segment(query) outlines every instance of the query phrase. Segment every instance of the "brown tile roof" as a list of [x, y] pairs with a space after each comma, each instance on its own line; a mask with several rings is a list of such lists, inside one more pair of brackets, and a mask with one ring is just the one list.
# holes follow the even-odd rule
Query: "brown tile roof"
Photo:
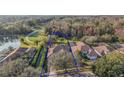
[[50, 56], [53, 52], [54, 48], [58, 45], [56, 45], [53, 47], [48, 49], [48, 56]]
[[85, 46], [86, 44], [82, 42], [75, 42], [75, 47], [74, 45], [72, 46], [71, 47], [74, 54], [76, 51], [81, 51], [82, 46]]
[[124, 52], [124, 46], [123, 48], [119, 48], [118, 51], [120, 51]]
[[[70, 42], [70, 45], [72, 49], [73, 54], [74, 53], [78, 51], [81, 51], [82, 49], [86, 49], [87, 51], [92, 48], [89, 47], [89, 46], [82, 42]], [[69, 49], [68, 45], [62, 45], [64, 46], [60, 45], [55, 45], [54, 47], [50, 48], [49, 48], [48, 52], [48, 56], [49, 56], [53, 53], [54, 53], [63, 49], [64, 50], [69, 51]]]
[[101, 45], [102, 46], [92, 47], [99, 52], [101, 54], [104, 52], [108, 53], [109, 52], [109, 48], [108, 50], [107, 46]]

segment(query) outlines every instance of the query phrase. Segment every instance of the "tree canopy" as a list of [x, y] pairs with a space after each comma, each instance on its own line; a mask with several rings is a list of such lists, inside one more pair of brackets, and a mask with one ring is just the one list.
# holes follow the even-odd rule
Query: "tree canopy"
[[107, 77], [113, 77], [124, 76], [124, 54], [123, 54], [116, 52], [111, 52], [113, 53], [108, 54], [97, 60], [95, 64], [93, 66], [93, 72], [98, 76], [105, 77], [109, 76]]

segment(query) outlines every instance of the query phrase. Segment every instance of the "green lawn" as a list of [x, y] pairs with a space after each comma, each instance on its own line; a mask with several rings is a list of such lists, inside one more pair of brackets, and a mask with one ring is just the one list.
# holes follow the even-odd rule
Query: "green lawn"
[[[37, 47], [43, 45], [44, 45], [47, 40], [47, 35], [43, 32], [38, 32], [37, 34], [29, 36], [29, 37], [21, 37], [20, 41], [21, 40], [21, 47], [26, 48], [33, 47]], [[23, 38], [23, 42], [21, 39]]]

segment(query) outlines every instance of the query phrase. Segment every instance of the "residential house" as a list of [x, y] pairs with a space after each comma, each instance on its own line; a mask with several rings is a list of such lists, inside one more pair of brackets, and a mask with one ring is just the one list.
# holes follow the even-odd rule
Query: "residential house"
[[82, 46], [85, 46], [86, 44], [82, 42], [70, 42], [70, 45], [73, 53], [78, 52], [76, 51], [81, 51]]
[[65, 51], [70, 52], [70, 47], [66, 44], [61, 44], [59, 45], [55, 45], [54, 47], [50, 48], [49, 47], [48, 54], [48, 58], [51, 54], [61, 51]]
[[94, 50], [98, 55], [98, 56], [102, 57], [101, 56], [106, 54], [110, 52], [110, 51], [106, 45], [100, 45], [92, 48], [94, 49]]
[[70, 52], [70, 50], [69, 46], [65, 44], [62, 44], [57, 46], [53, 49], [53, 53], [55, 53], [61, 50], [67, 51]]
[[87, 58], [91, 60], [95, 60], [97, 57], [98, 56], [96, 52], [88, 45], [82, 42], [72, 42], [70, 43], [72, 50], [72, 51], [74, 54], [78, 51], [80, 51], [82, 56], [82, 57]]
[[[76, 51], [80, 51], [82, 56], [82, 57], [92, 60], [96, 60], [99, 55], [101, 56], [102, 52], [100, 51], [105, 51], [106, 52], [107, 51], [108, 53], [107, 48], [102, 47], [98, 46], [100, 47], [93, 47], [97, 49], [95, 50], [88, 45], [82, 42], [69, 42], [69, 43], [71, 47], [71, 49], [74, 55], [78, 52]], [[70, 52], [70, 47], [66, 44], [62, 44], [58, 45], [53, 46], [55, 47], [49, 48], [48, 57], [52, 54], [60, 51], [65, 51]]]

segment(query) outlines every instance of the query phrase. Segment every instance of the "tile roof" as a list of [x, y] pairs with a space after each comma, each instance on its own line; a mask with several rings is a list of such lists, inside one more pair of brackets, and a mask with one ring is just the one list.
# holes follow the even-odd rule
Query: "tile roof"
[[85, 45], [81, 47], [81, 50], [84, 51], [88, 51], [92, 48], [88, 45]]
[[66, 44], [59, 44], [61, 45], [56, 45], [52, 48], [49, 48], [48, 52], [48, 56], [49, 56], [54, 53], [61, 51], [61, 50], [66, 51], [70, 51], [70, 49], [68, 45]]
[[82, 46], [85, 46], [86, 44], [82, 42], [74, 42], [76, 43], [72, 45], [74, 46], [71, 46], [73, 54], [74, 53], [77, 51], [81, 51]]
[[108, 50], [107, 46], [101, 45], [102, 46], [92, 47], [101, 54], [105, 53], [103, 52], [108, 53], [109, 52], [109, 48]]

